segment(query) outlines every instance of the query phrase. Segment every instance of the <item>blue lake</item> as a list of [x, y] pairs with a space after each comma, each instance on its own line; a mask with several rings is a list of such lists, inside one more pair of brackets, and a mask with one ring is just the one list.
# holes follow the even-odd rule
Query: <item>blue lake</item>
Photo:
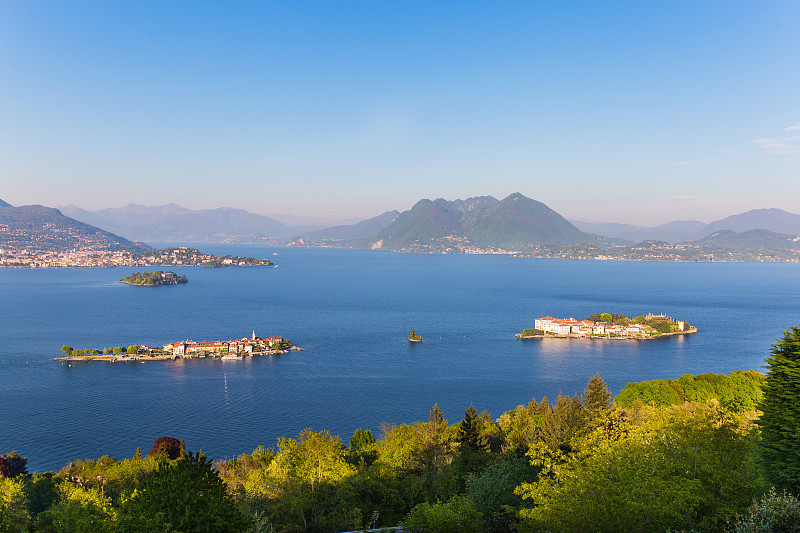
[[[347, 440], [357, 427], [377, 431], [382, 422], [406, 423], [424, 419], [437, 401], [452, 424], [461, 419], [469, 403], [496, 416], [530, 399], [582, 392], [589, 377], [599, 372], [615, 395], [629, 381], [675, 377], [684, 374], [760, 368], [773, 342], [786, 327], [800, 325], [800, 264], [610, 262], [520, 259], [498, 256], [453, 256], [398, 254], [354, 250], [202, 246], [203, 251], [270, 257], [279, 268], [176, 269], [190, 279], [186, 285], [137, 289], [116, 281], [136, 269], [0, 270], [0, 453], [15, 449], [29, 458], [29, 470], [57, 469], [74, 459], [104, 455], [131, 457], [139, 446], [146, 454], [156, 437], [168, 435], [186, 439], [187, 447], [218, 459], [252, 451], [257, 445], [273, 446], [278, 436], [295, 436], [302, 428], [328, 429]], [[307, 351], [236, 361], [199, 360], [178, 362], [64, 364], [52, 361], [64, 343], [77, 348], [162, 344], [184, 339], [211, 340], [249, 337], [254, 329], [258, 336], [283, 335]], [[540, 316], [584, 318], [593, 312], [663, 312], [699, 327], [697, 335], [643, 342], [548, 339], [521, 341], [513, 336]], [[405, 340], [411, 327], [426, 340], [415, 346]]]

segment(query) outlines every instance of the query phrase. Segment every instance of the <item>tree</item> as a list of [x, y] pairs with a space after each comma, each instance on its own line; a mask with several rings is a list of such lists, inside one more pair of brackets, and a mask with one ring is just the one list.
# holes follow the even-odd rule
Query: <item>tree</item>
[[590, 416], [594, 417], [611, 408], [612, 404], [611, 399], [611, 395], [603, 379], [597, 373], [589, 379], [589, 380], [583, 396], [583, 404]]
[[356, 429], [353, 435], [349, 441], [348, 459], [350, 463], [356, 466], [362, 463], [366, 466], [371, 465], [376, 460], [378, 455], [377, 448], [377, 440], [368, 428], [367, 430]]
[[0, 456], [0, 477], [10, 478], [14, 478], [18, 476], [27, 474], [27, 458], [19, 455], [16, 451], [12, 451]]
[[245, 531], [248, 523], [227, 493], [225, 485], [210, 461], [200, 452], [194, 454], [190, 452], [186, 460], [162, 464], [149, 480], [128, 500], [123, 503], [118, 517], [117, 530], [124, 532], [157, 531], [212, 532], [216, 533]]
[[64, 352], [65, 356], [70, 356], [74, 348], [68, 345], [63, 345], [61, 349]]
[[465, 415], [458, 428], [458, 433], [457, 440], [462, 446], [466, 446], [473, 450], [486, 450], [487, 446], [485, 437], [481, 433], [482, 429], [482, 425], [477, 411], [472, 404], [466, 410]]
[[321, 493], [327, 490], [331, 485], [340, 481], [351, 475], [355, 471], [345, 461], [345, 448], [341, 443], [338, 436], [333, 436], [327, 431], [318, 432], [307, 428], [299, 434], [297, 439], [278, 438], [279, 452], [273, 461], [275, 469], [283, 474], [289, 499], [295, 502], [305, 526], [307, 527], [306, 510], [310, 510], [313, 525], [317, 526], [319, 522], [321, 499]]
[[23, 479], [13, 479], [0, 477], [0, 531], [17, 532], [21, 533], [27, 531], [30, 518], [26, 507], [27, 501], [25, 490], [25, 483]]
[[163, 455], [173, 460], [181, 458], [181, 441], [172, 437], [164, 436], [155, 440], [153, 446], [147, 455], [150, 456]]
[[435, 403], [429, 415], [429, 422], [421, 425], [419, 433], [421, 448], [421, 454], [424, 466], [432, 468], [436, 471], [446, 460], [447, 450], [449, 442], [448, 427], [448, 423], [438, 405]]
[[136, 354], [138, 351], [138, 346], [136, 345], [132, 345], [127, 348], [127, 354]]
[[774, 344], [766, 361], [768, 370], [763, 387], [763, 398], [758, 408], [763, 412], [758, 422], [761, 432], [761, 439], [758, 447], [761, 467], [768, 482], [772, 484], [779, 490], [787, 490], [795, 495], [800, 494], [800, 434], [797, 430], [800, 425], [800, 328], [794, 326], [789, 330], [785, 330], [783, 338]]
[[36, 531], [66, 531], [80, 533], [108, 532], [115, 531], [113, 524], [116, 514], [112, 507], [110, 498], [103, 495], [100, 489], [92, 487], [84, 487], [68, 482], [63, 482], [57, 487], [58, 501], [44, 512], [37, 516]]

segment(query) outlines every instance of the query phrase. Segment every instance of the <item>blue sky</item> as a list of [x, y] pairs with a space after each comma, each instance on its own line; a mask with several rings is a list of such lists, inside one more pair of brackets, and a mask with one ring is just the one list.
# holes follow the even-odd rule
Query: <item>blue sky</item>
[[561, 2], [103, 2], [6, 0], [0, 4], [0, 198], [13, 204], [78, 205], [87, 209], [173, 202], [190, 208], [240, 207], [254, 212], [365, 218], [390, 209], [406, 210], [420, 198], [460, 198], [490, 194], [500, 198], [516, 191], [541, 201], [570, 218], [654, 225], [676, 219], [712, 220], [754, 208], [777, 207], [800, 213], [800, 1]]

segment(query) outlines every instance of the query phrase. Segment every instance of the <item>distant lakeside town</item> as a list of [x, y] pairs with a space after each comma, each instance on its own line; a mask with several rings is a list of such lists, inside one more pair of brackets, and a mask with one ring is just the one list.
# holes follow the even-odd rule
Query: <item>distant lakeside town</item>
[[110, 362], [174, 360], [181, 359], [203, 359], [207, 358], [229, 360], [240, 360], [248, 356], [285, 354], [291, 351], [302, 351], [303, 349], [291, 344], [291, 341], [280, 336], [258, 337], [253, 330], [252, 336], [228, 341], [200, 341], [186, 340], [165, 344], [160, 347], [141, 345], [132, 345], [127, 347], [110, 347], [102, 349], [75, 349], [67, 344], [62, 347], [64, 355], [53, 360], [74, 362], [89, 361], [106, 361]]
[[49, 251], [30, 249], [13, 250], [0, 248], [0, 267], [37, 268], [95, 268], [128, 266], [135, 267], [159, 267], [200, 266], [210, 268], [217, 268], [233, 266], [270, 266], [274, 264], [269, 260], [264, 258], [243, 257], [230, 255], [222, 256], [202, 253], [198, 249], [182, 246], [180, 247], [140, 252], [99, 250], [63, 251]]
[[626, 340], [635, 340], [652, 339], [672, 335], [680, 335], [697, 333], [697, 329], [683, 320], [674, 319], [663, 314], [655, 314], [639, 315], [635, 318], [621, 314], [610, 313], [594, 314], [585, 320], [577, 320], [573, 318], [561, 319], [548, 316], [534, 319], [534, 328], [525, 329], [516, 336], [525, 339], [551, 337], [574, 338], [596, 338]]

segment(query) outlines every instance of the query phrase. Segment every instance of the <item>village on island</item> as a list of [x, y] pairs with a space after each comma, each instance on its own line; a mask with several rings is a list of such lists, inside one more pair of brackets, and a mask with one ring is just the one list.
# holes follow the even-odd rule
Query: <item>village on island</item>
[[557, 337], [564, 338], [603, 338], [608, 339], [633, 340], [652, 339], [672, 335], [680, 335], [696, 333], [697, 329], [683, 320], [677, 320], [662, 314], [654, 314], [640, 315], [634, 318], [623, 315], [607, 313], [593, 315], [583, 321], [572, 318], [563, 319], [555, 318], [549, 316], [535, 319], [533, 328], [525, 329], [515, 336], [526, 339], [531, 338]]
[[59, 361], [107, 361], [111, 362], [140, 361], [216, 358], [226, 360], [240, 360], [247, 356], [284, 354], [290, 351], [302, 351], [302, 348], [292, 345], [290, 340], [285, 340], [280, 336], [260, 338], [253, 331], [252, 336], [228, 341], [200, 341], [186, 340], [165, 344], [161, 348], [142, 345], [134, 345], [127, 347], [112, 347], [101, 350], [95, 349], [76, 350], [66, 344], [61, 348], [65, 356], [53, 358]]

